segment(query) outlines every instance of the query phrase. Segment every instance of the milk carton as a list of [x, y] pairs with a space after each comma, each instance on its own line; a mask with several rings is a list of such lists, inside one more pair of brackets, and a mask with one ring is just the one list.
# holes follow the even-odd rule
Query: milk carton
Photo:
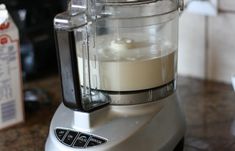
[[24, 121], [23, 111], [22, 82], [21, 72], [20, 59], [19, 35], [18, 30], [12, 19], [9, 14], [5, 6], [0, 4], [0, 130]]

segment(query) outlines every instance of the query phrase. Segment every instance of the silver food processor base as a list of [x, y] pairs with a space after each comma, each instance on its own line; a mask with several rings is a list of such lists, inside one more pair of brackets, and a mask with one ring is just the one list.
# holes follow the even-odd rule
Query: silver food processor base
[[100, 110], [90, 113], [84, 113], [73, 111], [61, 104], [54, 116], [52, 120], [49, 132], [49, 136], [46, 143], [45, 151], [173, 151], [184, 136], [185, 132], [185, 122], [178, 103], [178, 98], [176, 94], [174, 94], [166, 98], [155, 102], [136, 105], [122, 106], [110, 105]]

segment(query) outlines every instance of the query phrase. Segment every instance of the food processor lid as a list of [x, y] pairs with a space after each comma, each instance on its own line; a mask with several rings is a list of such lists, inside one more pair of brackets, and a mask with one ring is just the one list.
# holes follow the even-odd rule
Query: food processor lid
[[[109, 18], [118, 19], [143, 18], [154, 16], [164, 16], [170, 14], [176, 14], [176, 12], [182, 12], [184, 8], [184, 0], [95, 0], [96, 6], [94, 7], [95, 9], [95, 14], [98, 16], [109, 16]], [[177, 16], [172, 16], [174, 17], [170, 17], [170, 20], [171, 19]]]
[[[61, 29], [72, 30], [76, 28], [81, 27], [87, 24], [93, 20], [96, 20], [101, 18], [124, 19], [138, 18], [154, 16], [159, 16], [169, 14], [175, 14], [172, 12], [183, 11], [184, 7], [184, 0], [70, 0], [68, 4], [68, 10], [65, 12], [57, 15], [54, 20], [54, 27], [57, 29]], [[174, 16], [169, 18], [170, 19], [176, 16]]]
[[[179, 12], [183, 11], [184, 5], [184, 0], [96, 0], [95, 3], [96, 3], [95, 10], [95, 14], [98, 16], [109, 16], [109, 18], [120, 19], [141, 18], [145, 17], [158, 16], [162, 16], [170, 14], [175, 14], [175, 12]], [[176, 16], [172, 17], [173, 18]]]
[[[163, 7], [169, 7], [167, 8], [171, 7], [172, 10], [171, 11], [175, 10], [176, 8], [181, 10], [181, 12], [184, 8], [184, 0], [96, 0], [96, 3], [100, 3], [108, 5], [134, 5], [138, 4], [155, 3], [164, 3], [165, 6]], [[168, 5], [170, 4], [171, 6]]]
[[138, 2], [142, 3], [146, 3], [160, 1], [158, 0], [97, 0], [97, 2], [102, 3], [138, 3]]

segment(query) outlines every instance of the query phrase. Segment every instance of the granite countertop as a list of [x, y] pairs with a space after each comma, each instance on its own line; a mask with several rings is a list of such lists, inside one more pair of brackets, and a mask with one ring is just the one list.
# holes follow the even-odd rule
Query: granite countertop
[[[187, 132], [185, 140], [185, 151], [235, 151], [235, 94], [232, 89], [232, 86], [214, 82], [210, 82], [191, 78], [180, 77], [178, 83], [178, 92], [181, 99], [180, 103], [185, 113], [187, 124]], [[52, 76], [47, 78], [25, 84], [24, 88], [40, 88], [46, 91], [50, 96], [52, 100], [51, 104], [42, 104], [39, 110], [32, 112], [26, 112], [26, 119], [25, 123], [0, 131], [0, 151], [43, 151], [45, 142], [48, 132], [50, 121], [54, 113], [60, 102], [61, 98], [59, 78], [56, 76]]]

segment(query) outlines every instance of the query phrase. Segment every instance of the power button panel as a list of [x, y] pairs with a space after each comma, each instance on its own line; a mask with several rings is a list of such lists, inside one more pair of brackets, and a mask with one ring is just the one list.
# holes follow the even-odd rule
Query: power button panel
[[62, 128], [59, 128], [55, 129], [55, 134], [58, 140], [65, 145], [74, 148], [85, 148], [97, 146], [103, 144], [107, 142], [107, 139], [105, 139], [101, 137], [88, 134], [72, 130]]

